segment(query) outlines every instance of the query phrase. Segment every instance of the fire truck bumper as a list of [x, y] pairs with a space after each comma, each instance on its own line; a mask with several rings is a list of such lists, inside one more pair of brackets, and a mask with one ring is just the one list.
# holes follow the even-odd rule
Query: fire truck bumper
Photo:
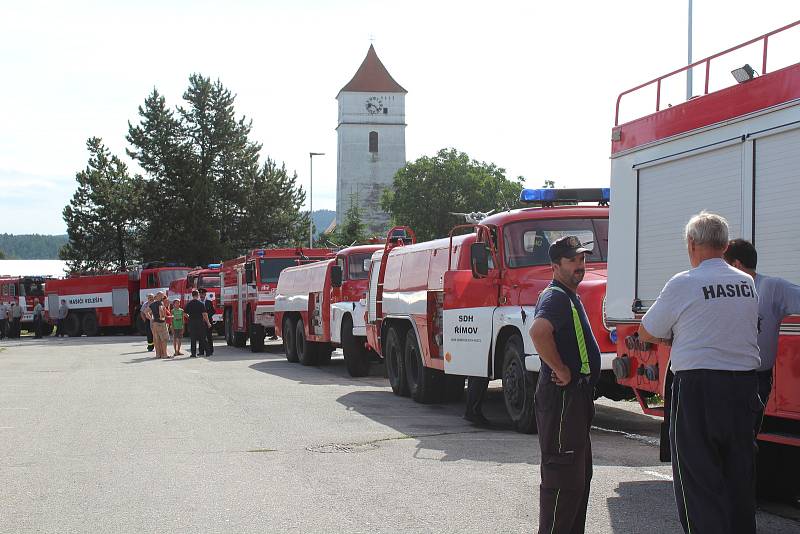
[[[537, 372], [540, 370], [541, 364], [538, 354], [534, 354], [525, 356], [525, 366], [527, 371]], [[601, 371], [607, 371], [612, 370], [612, 363], [617, 353], [601, 353]]]

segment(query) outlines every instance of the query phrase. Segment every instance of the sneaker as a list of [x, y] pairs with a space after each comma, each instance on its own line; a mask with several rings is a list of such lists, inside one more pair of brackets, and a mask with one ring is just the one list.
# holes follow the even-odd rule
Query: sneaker
[[188, 357], [191, 358], [196, 358], [196, 355], [192, 354]]
[[481, 413], [472, 412], [464, 414], [464, 419], [468, 421], [477, 427], [488, 428], [492, 428], [492, 423]]

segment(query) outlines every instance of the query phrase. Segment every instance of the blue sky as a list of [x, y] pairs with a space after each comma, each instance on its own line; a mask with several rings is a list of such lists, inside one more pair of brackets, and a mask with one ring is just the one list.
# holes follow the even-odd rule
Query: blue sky
[[[5, 2], [0, 19], [0, 211], [0, 233], [61, 233], [66, 230], [60, 214], [75, 188], [74, 174], [86, 165], [85, 139], [99, 135], [116, 154], [125, 156], [127, 123], [137, 120], [137, 108], [154, 86], [174, 105], [178, 104], [191, 72], [218, 78], [237, 95], [236, 110], [254, 120], [253, 138], [264, 145], [262, 155], [284, 162], [308, 188], [308, 151], [326, 152], [327, 156], [315, 159], [314, 208], [335, 208], [336, 156], [336, 94], [355, 72], [373, 38], [377, 52], [395, 79], [407, 89], [407, 156], [410, 160], [451, 146], [506, 168], [509, 176], [524, 175], [532, 187], [553, 178], [559, 186], [599, 186], [609, 183], [609, 139], [617, 93], [685, 64], [687, 0], [635, 0], [563, 2], [377, 1], [139, 1]], [[694, 56], [696, 60], [800, 18], [800, 3], [783, 0], [694, 0]], [[790, 52], [800, 49], [800, 31], [796, 28], [790, 36], [770, 43], [770, 63], [777, 68], [800, 60]], [[730, 65], [759, 62], [760, 50], [749, 49], [712, 71], [712, 87], [730, 82]], [[684, 77], [665, 88], [667, 102], [679, 103], [685, 92]], [[629, 114], [650, 112], [651, 98], [629, 101]], [[694, 85], [699, 88], [704, 74], [698, 74]]]

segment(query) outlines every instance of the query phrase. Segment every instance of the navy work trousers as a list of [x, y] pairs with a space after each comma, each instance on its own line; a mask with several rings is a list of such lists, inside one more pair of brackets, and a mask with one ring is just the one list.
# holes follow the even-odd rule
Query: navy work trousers
[[674, 488], [679, 517], [685, 532], [709, 534], [755, 534], [755, 439], [753, 421], [763, 408], [758, 395], [758, 386], [755, 372], [742, 372], [707, 370], [676, 371], [672, 389], [670, 423], [670, 441]]
[[589, 432], [594, 413], [593, 388], [587, 377], [574, 378], [565, 388], [553, 383], [549, 374], [540, 373], [535, 396], [535, 410], [541, 454], [541, 479], [539, 505], [539, 533], [568, 534], [584, 533], [588, 502], [593, 469], [591, 443]]

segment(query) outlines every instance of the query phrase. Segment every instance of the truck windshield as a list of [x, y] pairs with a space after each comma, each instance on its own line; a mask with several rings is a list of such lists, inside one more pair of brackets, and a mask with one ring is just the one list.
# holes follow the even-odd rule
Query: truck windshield
[[21, 285], [21, 292], [20, 296], [31, 296], [35, 297], [44, 295], [43, 281], [41, 280], [24, 279]]
[[607, 257], [608, 231], [608, 218], [595, 218], [593, 219], [560, 219], [519, 221], [506, 225], [503, 231], [505, 262], [511, 268], [515, 268], [550, 264], [548, 250], [551, 243], [561, 237], [571, 235], [577, 236], [581, 243], [592, 242], [586, 247], [594, 250], [586, 256], [587, 263], [605, 262]]
[[372, 253], [367, 253], [363, 254], [355, 254], [348, 257], [348, 279], [353, 280], [358, 280], [367, 279], [369, 274], [368, 267], [365, 270], [365, 261], [371, 259]]
[[163, 270], [158, 273], [158, 278], [160, 283], [159, 287], [169, 287], [170, 283], [175, 280], [182, 279], [186, 278], [189, 272], [189, 269], [172, 269], [170, 270]]
[[220, 283], [220, 275], [206, 275], [200, 277], [198, 283], [197, 288], [219, 288], [221, 284]]

